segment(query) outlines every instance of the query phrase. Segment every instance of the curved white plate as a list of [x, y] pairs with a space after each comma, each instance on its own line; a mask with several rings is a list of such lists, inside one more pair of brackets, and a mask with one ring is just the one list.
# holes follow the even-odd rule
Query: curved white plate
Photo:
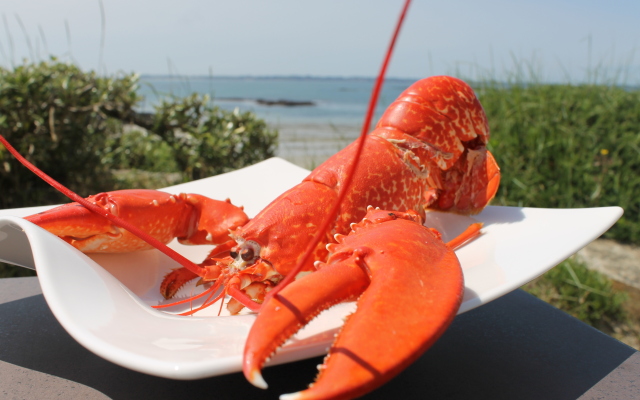
[[[65, 329], [81, 344], [101, 357], [128, 368], [153, 375], [177, 379], [197, 379], [241, 370], [241, 356], [246, 335], [254, 319], [254, 315], [216, 316], [218, 308], [213, 306], [194, 317], [180, 317], [150, 309], [162, 299], [158, 292], [159, 282], [169, 269], [176, 267], [175, 263], [156, 251], [119, 255], [102, 255], [89, 258], [49, 233], [20, 218], [49, 207], [0, 210], [0, 260], [31, 268], [36, 266], [43, 293], [53, 313]], [[464, 270], [466, 290], [460, 313], [484, 304], [515, 289], [556, 265], [605, 232], [623, 214], [620, 207], [560, 210], [501, 207], [489, 207], [474, 218], [438, 213], [429, 213], [427, 225], [440, 229], [446, 238], [455, 236], [474, 221], [484, 222], [484, 234], [457, 252]], [[304, 178], [309, 172], [279, 159], [271, 159], [253, 166], [226, 174], [165, 189], [171, 192], [196, 192], [216, 198], [230, 197], [235, 204], [244, 204], [249, 215], [254, 215], [278, 195]], [[353, 304], [341, 304], [324, 313], [301, 332], [271, 362], [280, 363], [320, 355], [325, 352], [344, 316], [352, 310]], [[172, 244], [191, 259], [199, 262], [209, 249]]]

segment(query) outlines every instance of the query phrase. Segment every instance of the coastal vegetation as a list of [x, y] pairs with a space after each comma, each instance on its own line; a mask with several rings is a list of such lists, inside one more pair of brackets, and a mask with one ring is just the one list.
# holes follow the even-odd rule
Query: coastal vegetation
[[[0, 69], [0, 132], [33, 162], [83, 196], [100, 191], [133, 187], [158, 187], [204, 177], [243, 167], [275, 155], [278, 134], [252, 113], [218, 110], [207, 96], [167, 97], [154, 107], [154, 113], [140, 113], [135, 107], [140, 101], [138, 76], [104, 77], [52, 59], [46, 62], [20, 65], [11, 70]], [[618, 206], [625, 208], [625, 216], [604, 236], [625, 243], [640, 245], [640, 91], [607, 84], [587, 84], [583, 85], [514, 83], [506, 84], [488, 80], [474, 85], [490, 121], [492, 136], [490, 148], [502, 169], [502, 184], [493, 204], [502, 205], [559, 208]], [[604, 331], [615, 334], [623, 326], [637, 326], [639, 320], [611, 281], [572, 258], [524, 288], [530, 292]], [[4, 149], [0, 147], [0, 209], [65, 202], [64, 198], [19, 165]], [[29, 271], [0, 265], [0, 275], [15, 276]]]
[[476, 89], [487, 114], [491, 131], [490, 149], [500, 165], [503, 178], [494, 204], [503, 205], [557, 208], [620, 206], [625, 210], [624, 216], [604, 236], [625, 243], [640, 244], [640, 122], [640, 90], [607, 85], [504, 85], [485, 83], [477, 85]]

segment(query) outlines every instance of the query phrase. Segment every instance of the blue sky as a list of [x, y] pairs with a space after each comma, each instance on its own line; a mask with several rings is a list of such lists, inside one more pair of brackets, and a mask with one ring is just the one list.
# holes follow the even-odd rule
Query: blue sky
[[[168, 1], [94, 0], [4, 0], [0, 6], [2, 17], [0, 65], [8, 67], [26, 58], [40, 60], [51, 54], [75, 61], [82, 67], [112, 74], [122, 71], [149, 74], [220, 75], [274, 75], [375, 76], [402, 3], [398, 0], [328, 0], [309, 2], [298, 0], [235, 0], [231, 1], [199, 0]], [[489, 0], [413, 1], [389, 71], [389, 76], [415, 78], [438, 74], [452, 74], [468, 78], [488, 75], [502, 80], [516, 69], [514, 60], [525, 68], [532, 68], [541, 80], [581, 82], [588, 78], [587, 70], [612, 77], [621, 72], [626, 83], [640, 84], [640, 54], [635, 54], [640, 41], [640, 1], [548, 0], [525, 1]], [[105, 33], [102, 37], [101, 3], [104, 9]]]

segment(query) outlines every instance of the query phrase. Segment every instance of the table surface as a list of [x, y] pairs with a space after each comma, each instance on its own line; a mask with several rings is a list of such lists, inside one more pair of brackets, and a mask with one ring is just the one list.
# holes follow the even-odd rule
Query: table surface
[[[388, 384], [364, 397], [368, 399], [388, 398], [421, 399], [426, 398], [443, 399], [640, 399], [640, 353], [592, 328], [520, 290], [516, 290], [489, 304], [458, 316], [443, 337], [415, 363]], [[42, 296], [37, 278], [0, 278], [0, 398], [77, 399], [133, 399], [197, 398], [234, 399], [240, 398], [273, 399], [279, 394], [302, 390], [314, 378], [321, 357], [268, 368], [263, 373], [270, 387], [267, 391], [254, 388], [239, 373], [194, 381], [177, 381], [145, 375], [113, 364], [86, 350], [68, 335], [53, 316]]]

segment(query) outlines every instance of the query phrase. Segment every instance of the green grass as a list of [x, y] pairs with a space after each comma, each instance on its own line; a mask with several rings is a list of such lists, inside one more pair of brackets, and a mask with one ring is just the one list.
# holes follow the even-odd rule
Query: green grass
[[626, 215], [604, 236], [626, 243], [640, 243], [640, 130], [640, 91], [602, 85], [516, 85], [508, 86], [487, 83], [475, 86], [489, 120], [491, 131], [490, 149], [501, 167], [502, 177], [501, 186], [493, 204], [502, 205], [559, 208], [622, 206]]
[[612, 281], [601, 273], [588, 269], [584, 263], [578, 261], [574, 258], [570, 258], [548, 272], [541, 277], [531, 282], [523, 287], [526, 291], [598, 329], [605, 331], [613, 331], [616, 324], [625, 323], [629, 317], [623, 306], [628, 296], [623, 292], [614, 290]]

